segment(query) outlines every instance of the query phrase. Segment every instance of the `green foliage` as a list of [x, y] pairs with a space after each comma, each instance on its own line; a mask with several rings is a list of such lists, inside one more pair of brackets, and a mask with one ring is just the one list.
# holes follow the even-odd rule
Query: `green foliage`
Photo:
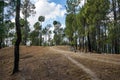
[[81, 0], [67, 0], [66, 2], [67, 6], [66, 4], [66, 9], [68, 13], [75, 13], [76, 9], [76, 8], [79, 4]]
[[37, 46], [39, 45], [39, 32], [35, 30], [33, 31], [32, 31], [30, 35], [30, 39], [32, 43], [32, 45]]
[[39, 22], [36, 22], [34, 25], [34, 29], [38, 31], [41, 30], [41, 27]]
[[[77, 0], [67, 0], [66, 5], [67, 5], [66, 8], [67, 12], [66, 19], [66, 24], [65, 33], [67, 37], [68, 38], [71, 45], [76, 45], [77, 43], [75, 42], [78, 42], [77, 39], [79, 39], [79, 47], [82, 48], [84, 48], [86, 50], [100, 52], [109, 52], [114, 53], [114, 50], [116, 53], [120, 52], [119, 42], [120, 38], [119, 32], [120, 32], [119, 22], [120, 10], [120, 1], [118, 0], [87, 0], [87, 1], [80, 9], [78, 7], [79, 1]], [[80, 10], [78, 11], [77, 11], [78, 9]], [[113, 16], [110, 15], [112, 14]], [[110, 50], [112, 51], [109, 51]]]
[[68, 38], [72, 38], [74, 31], [73, 32], [73, 27], [71, 23], [73, 23], [74, 18], [73, 15], [74, 14], [68, 14], [66, 17], [66, 27], [65, 32], [68, 37]]
[[45, 16], [39, 16], [38, 21], [43, 22], [45, 21]]
[[54, 31], [54, 41], [55, 45], [61, 45], [63, 41], [64, 37], [63, 38], [64, 30], [65, 29], [61, 28], [61, 23], [58, 21], [53, 21], [54, 29], [53, 33]]

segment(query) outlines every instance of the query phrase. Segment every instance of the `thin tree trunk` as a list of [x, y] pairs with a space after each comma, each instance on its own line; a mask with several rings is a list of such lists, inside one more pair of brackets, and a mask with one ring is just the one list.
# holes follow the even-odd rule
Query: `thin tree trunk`
[[82, 44], [80, 40], [80, 36], [79, 39], [79, 49], [80, 51], [82, 46], [80, 45]]
[[[0, 1], [2, 3], [0, 7], [0, 12], [1, 10], [0, 17], [1, 17], [0, 24], [1, 26], [0, 27], [3, 26], [4, 22], [4, 0]], [[0, 50], [3, 46], [3, 42], [4, 44], [3, 40], [2, 36], [3, 37], [2, 35], [0, 38]], [[0, 33], [0, 35], [1, 35], [1, 34]]]
[[16, 24], [16, 29], [17, 39], [15, 43], [14, 50], [14, 63], [13, 74], [19, 71], [19, 47], [21, 40], [21, 35], [20, 22], [19, 20], [20, 16], [20, 4], [21, 0], [17, 0], [16, 11], [16, 16], [15, 20]]
[[2, 47], [2, 38], [0, 38], [0, 50]]
[[23, 41], [24, 41], [24, 45], [27, 45], [28, 31], [27, 28], [28, 30], [27, 26], [28, 28], [27, 23], [27, 11], [28, 3], [26, 1], [25, 10], [25, 17], [24, 15], [25, 21], [25, 37]]
[[82, 51], [84, 52], [85, 50], [85, 46], [84, 39], [84, 35], [82, 38], [82, 49], [83, 47]]
[[[119, 35], [117, 33], [117, 28], [116, 30], [117, 25], [116, 27], [117, 21], [117, 13], [116, 8], [117, 4], [116, 6], [116, 0], [112, 0], [113, 11], [114, 17], [114, 29], [115, 35]], [[118, 53], [118, 47], [117, 38], [116, 36], [114, 40], [113, 41], [115, 42], [113, 42], [115, 53]]]
[[87, 36], [88, 40], [88, 51], [91, 52], [92, 52], [91, 46], [90, 37], [89, 32]]

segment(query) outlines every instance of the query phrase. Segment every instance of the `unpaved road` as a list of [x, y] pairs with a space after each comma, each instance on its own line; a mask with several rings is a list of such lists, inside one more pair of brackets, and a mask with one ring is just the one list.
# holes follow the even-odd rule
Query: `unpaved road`
[[[56, 48], [51, 47], [51, 49], [58, 52], [62, 54], [69, 60], [77, 66], [88, 74], [90, 75], [92, 80], [100, 80], [93, 71], [92, 71], [88, 68], [83, 65], [82, 64], [71, 57], [69, 56], [70, 55], [65, 53], [71, 53], [66, 51], [60, 50]], [[74, 53], [73, 52], [73, 54], [74, 54]]]
[[78, 53], [71, 52], [67, 50], [63, 50], [58, 47], [59, 48], [54, 47], [50, 49], [55, 50], [64, 55], [68, 57], [69, 60], [71, 60], [71, 62], [75, 63], [78, 67], [82, 69], [92, 77], [91, 79], [94, 80], [120, 80], [120, 55], [117, 55], [113, 54], [115, 55], [109, 54], [92, 54], [77, 52]]
[[13, 47], [9, 48], [5, 48], [1, 50], [0, 51], [0, 80], [120, 80], [120, 55], [99, 54], [93, 54], [77, 52], [78, 53], [70, 52], [68, 48], [69, 47], [64, 46], [50, 47], [38, 47], [34, 46], [28, 47], [21, 46], [20, 49], [20, 72], [16, 74], [11, 76], [13, 65]]

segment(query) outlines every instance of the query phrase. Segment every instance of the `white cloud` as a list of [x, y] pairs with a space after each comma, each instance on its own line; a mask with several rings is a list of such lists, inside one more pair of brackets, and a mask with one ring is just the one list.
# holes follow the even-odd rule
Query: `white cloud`
[[81, 7], [85, 4], [85, 0], [81, 0], [80, 4], [78, 5]]
[[49, 21], [51, 19], [56, 19], [58, 17], [64, 17], [64, 15], [66, 11], [63, 7], [62, 5], [54, 3], [55, 2], [51, 2], [51, 3], [47, 0], [34, 0], [36, 9], [35, 8], [36, 13], [35, 16], [30, 16], [28, 19], [29, 23], [30, 21], [31, 26], [36, 22], [38, 21], [38, 17], [41, 16], [45, 16], [45, 21]]

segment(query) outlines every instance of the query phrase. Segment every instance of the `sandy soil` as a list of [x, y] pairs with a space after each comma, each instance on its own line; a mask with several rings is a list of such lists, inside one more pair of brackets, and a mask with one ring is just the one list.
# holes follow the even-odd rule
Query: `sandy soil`
[[120, 80], [120, 55], [96, 54], [91, 54], [76, 52], [78, 53], [71, 52], [69, 51], [69, 47], [67, 46], [48, 47], [41, 47], [33, 46], [29, 47], [21, 46], [20, 49], [20, 72], [14, 75], [11, 75], [13, 67], [13, 63], [14, 49], [13, 47], [1, 49], [0, 52], [0, 80], [97, 80], [95, 79], [102, 80]]

